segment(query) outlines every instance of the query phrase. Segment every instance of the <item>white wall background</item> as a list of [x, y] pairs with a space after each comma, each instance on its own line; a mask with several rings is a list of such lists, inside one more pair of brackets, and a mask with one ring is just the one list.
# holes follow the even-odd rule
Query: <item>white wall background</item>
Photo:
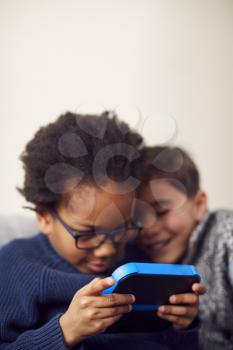
[[[77, 110], [79, 106], [87, 112], [119, 106], [119, 115], [144, 134], [147, 141], [152, 144], [163, 143], [169, 141], [186, 147], [191, 153], [201, 169], [203, 186], [209, 194], [211, 208], [222, 207], [233, 207], [233, 48], [233, 0], [60, 0], [0, 0], [0, 159], [1, 163], [0, 182], [0, 214], [11, 213], [23, 213], [23, 200], [14, 188], [22, 183], [23, 174], [18, 157], [27, 142], [39, 126], [53, 120], [61, 113], [67, 110]], [[138, 119], [138, 107], [142, 117]]]

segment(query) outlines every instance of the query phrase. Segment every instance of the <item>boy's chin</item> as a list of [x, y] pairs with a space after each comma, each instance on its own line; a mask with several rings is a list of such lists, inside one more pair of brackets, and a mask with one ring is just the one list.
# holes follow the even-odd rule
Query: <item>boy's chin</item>
[[153, 246], [145, 252], [152, 258], [152, 259], [155, 263], [168, 264], [175, 264], [179, 262], [182, 258], [185, 252], [185, 250], [180, 247], [176, 247], [176, 244], [171, 240], [168, 244], [161, 248], [157, 247], [153, 250]]
[[178, 264], [181, 259], [183, 255], [177, 252], [177, 254], [173, 254], [175, 253], [173, 252], [168, 253], [162, 256], [155, 256], [154, 258], [154, 262], [162, 264]]

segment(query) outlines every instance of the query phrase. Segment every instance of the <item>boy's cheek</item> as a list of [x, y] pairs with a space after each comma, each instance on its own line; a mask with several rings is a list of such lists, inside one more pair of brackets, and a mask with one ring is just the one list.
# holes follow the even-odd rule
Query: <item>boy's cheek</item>
[[171, 219], [167, 224], [167, 226], [166, 227], [170, 234], [176, 249], [179, 250], [183, 250], [187, 248], [188, 243], [190, 236], [192, 232], [192, 225], [190, 225], [186, 222], [185, 221], [181, 222], [177, 220], [173, 220]]

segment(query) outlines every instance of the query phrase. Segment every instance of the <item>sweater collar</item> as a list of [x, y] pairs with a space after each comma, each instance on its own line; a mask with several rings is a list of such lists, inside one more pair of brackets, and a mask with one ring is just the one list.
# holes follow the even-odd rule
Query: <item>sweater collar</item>
[[51, 267], [64, 271], [68, 272], [75, 273], [79, 272], [75, 267], [58, 254], [58, 253], [51, 244], [49, 240], [43, 233], [39, 233], [39, 239], [42, 245], [42, 246], [46, 246], [45, 252], [47, 256], [48, 262], [49, 263]]
[[207, 211], [200, 222], [199, 223], [192, 232], [190, 237], [186, 255], [184, 257], [182, 261], [182, 263], [188, 263], [191, 261], [193, 261], [195, 256], [197, 252], [197, 247], [199, 243], [202, 239], [205, 233], [205, 230], [210, 219], [211, 213], [208, 211]]

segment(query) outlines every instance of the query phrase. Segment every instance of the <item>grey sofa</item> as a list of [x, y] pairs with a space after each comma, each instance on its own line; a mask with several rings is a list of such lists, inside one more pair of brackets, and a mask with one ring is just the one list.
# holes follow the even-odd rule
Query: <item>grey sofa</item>
[[11, 240], [22, 237], [27, 237], [32, 235], [38, 232], [38, 229], [35, 218], [27, 216], [19, 215], [0, 215], [0, 246], [7, 243]]

